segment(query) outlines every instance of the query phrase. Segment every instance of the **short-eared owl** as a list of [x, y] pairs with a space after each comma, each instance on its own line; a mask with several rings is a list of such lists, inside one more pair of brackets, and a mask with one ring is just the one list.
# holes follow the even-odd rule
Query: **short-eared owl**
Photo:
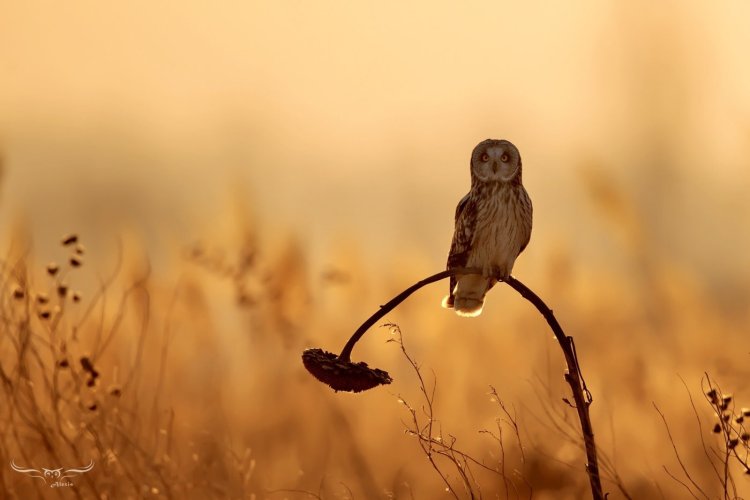
[[488, 139], [478, 144], [473, 150], [470, 163], [471, 173], [471, 188], [468, 194], [462, 198], [457, 207], [455, 217], [455, 230], [447, 263], [448, 269], [460, 267], [482, 268], [482, 275], [466, 275], [451, 277], [449, 294], [442, 304], [447, 308], [454, 308], [457, 314], [464, 316], [476, 316], [481, 313], [486, 293], [496, 282], [496, 277], [507, 278], [510, 274], [517, 256], [524, 250], [530, 239], [532, 224], [532, 203], [522, 184], [522, 168], [520, 154], [517, 148], [509, 141]]

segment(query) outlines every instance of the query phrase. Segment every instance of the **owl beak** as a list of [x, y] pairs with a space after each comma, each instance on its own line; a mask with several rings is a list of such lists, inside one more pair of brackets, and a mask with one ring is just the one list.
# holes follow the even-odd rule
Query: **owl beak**
[[493, 173], [495, 173], [495, 175], [498, 171], [498, 166], [497, 162], [493, 162], [492, 167]]

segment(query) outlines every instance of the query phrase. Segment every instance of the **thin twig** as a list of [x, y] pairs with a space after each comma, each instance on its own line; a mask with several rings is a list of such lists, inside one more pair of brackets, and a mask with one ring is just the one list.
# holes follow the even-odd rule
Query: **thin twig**
[[698, 432], [704, 453], [714, 472], [718, 480], [722, 483], [722, 478], [712, 458], [708, 452], [708, 448], [703, 435], [702, 423], [690, 391], [684, 379], [678, 375], [686, 391], [695, 417], [697, 422]]
[[[656, 404], [652, 402], [655, 409], [663, 421], [671, 444], [673, 448], [676, 458], [682, 470], [686, 477], [695, 488], [707, 499], [709, 499], [709, 497], [701, 487], [695, 482], [684, 464], [678, 451], [666, 418]], [[685, 483], [679, 482], [683, 485]], [[675, 477], [670, 474], [670, 476]]]

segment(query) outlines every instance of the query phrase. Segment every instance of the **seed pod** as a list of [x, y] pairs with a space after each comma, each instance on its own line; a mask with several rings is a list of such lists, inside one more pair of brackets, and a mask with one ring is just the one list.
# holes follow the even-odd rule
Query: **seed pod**
[[93, 364], [88, 356], [84, 356], [80, 358], [80, 363], [84, 371], [91, 373], [95, 371]]
[[382, 370], [370, 368], [363, 362], [354, 363], [348, 360], [342, 360], [335, 354], [318, 349], [306, 349], [302, 357], [305, 368], [316, 378], [336, 391], [360, 392], [381, 385], [390, 384], [392, 380], [388, 373]]
[[61, 242], [63, 246], [69, 246], [74, 244], [78, 242], [78, 235], [76, 234], [69, 234], [63, 238]]

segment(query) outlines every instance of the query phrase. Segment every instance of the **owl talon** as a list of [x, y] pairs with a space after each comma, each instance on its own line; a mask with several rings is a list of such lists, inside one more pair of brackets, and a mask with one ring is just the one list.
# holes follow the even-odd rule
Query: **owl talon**
[[503, 281], [508, 277], [508, 273], [504, 272], [500, 267], [496, 266], [490, 266], [490, 267], [483, 269], [483, 274], [482, 272], [483, 277], [495, 281]]
[[484, 266], [482, 270], [482, 277], [486, 279], [491, 279], [495, 276], [495, 272], [493, 267], [488, 266]]
[[453, 309], [454, 307], [454, 297], [453, 295], [449, 295], [444, 297], [441, 304], [443, 308], [448, 309]]

